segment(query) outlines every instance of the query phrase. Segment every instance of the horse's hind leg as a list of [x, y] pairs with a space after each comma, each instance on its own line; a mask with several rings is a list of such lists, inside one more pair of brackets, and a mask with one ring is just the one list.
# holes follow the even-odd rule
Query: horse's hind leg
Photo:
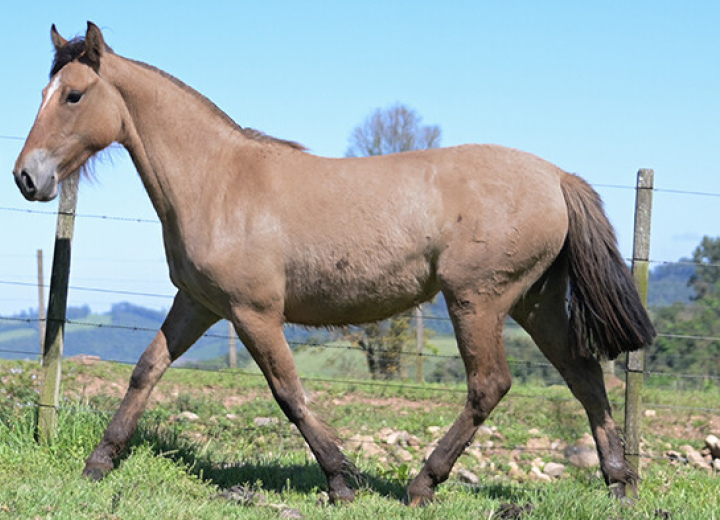
[[119, 408], [105, 432], [101, 441], [86, 462], [83, 475], [94, 480], [100, 479], [113, 468], [113, 459], [121, 453], [128, 443], [136, 428], [139, 419], [145, 409], [150, 393], [171, 363], [186, 351], [219, 318], [179, 292], [159, 332], [140, 358], [132, 374], [129, 387]]
[[445, 436], [441, 439], [421, 470], [408, 487], [408, 500], [411, 505], [420, 505], [432, 500], [436, 486], [447, 479], [455, 462], [472, 440], [478, 428], [510, 388], [511, 378], [502, 343], [502, 332], [506, 313], [496, 309], [497, 302], [489, 302], [468, 290], [468, 294], [445, 294], [454, 325], [459, 349], [466, 368], [468, 390], [465, 406], [462, 412]]
[[511, 315], [531, 336], [544, 354], [562, 375], [575, 397], [580, 401], [586, 412], [596, 444], [604, 478], [616, 497], [625, 497], [627, 485], [636, 486], [637, 476], [625, 459], [624, 446], [612, 416], [600, 365], [595, 358], [584, 357], [573, 351], [569, 331], [569, 320], [565, 300], [567, 293], [567, 267], [561, 257], [513, 309]]
[[291, 422], [297, 426], [327, 477], [331, 502], [354, 500], [354, 491], [347, 485], [346, 474], [351, 466], [340, 449], [340, 441], [329, 430], [308, 408], [303, 388], [300, 381], [292, 354], [283, 332], [282, 321], [273, 313], [264, 313], [249, 309], [233, 309], [235, 327], [244, 344], [263, 373], [278, 404]]

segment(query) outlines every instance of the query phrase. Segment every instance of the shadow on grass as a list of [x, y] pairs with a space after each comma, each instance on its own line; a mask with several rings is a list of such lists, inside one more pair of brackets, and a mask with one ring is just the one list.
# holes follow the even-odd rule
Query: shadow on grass
[[[304, 494], [316, 494], [327, 489], [327, 479], [316, 461], [307, 459], [301, 462], [287, 461], [276, 455], [259, 456], [245, 462], [225, 463], [201, 445], [184, 437], [176, 430], [163, 423], [153, 421], [140, 424], [131, 442], [130, 447], [146, 445], [157, 455], [173, 460], [187, 467], [189, 473], [226, 491], [236, 486], [251, 489], [256, 488], [279, 493], [290, 490]], [[366, 491], [400, 501], [405, 499], [408, 480], [397, 478], [391, 470], [360, 470], [350, 467], [348, 481], [353, 490]], [[524, 486], [494, 482], [473, 486], [450, 482], [442, 486], [462, 486], [466, 493], [484, 499], [491, 499], [514, 504], [526, 503], [531, 498]], [[132, 450], [126, 450], [122, 458], [127, 458]]]
[[[301, 463], [285, 462], [269, 456], [265, 459], [261, 456], [252, 461], [236, 463], [223, 463], [215, 459], [201, 446], [185, 438], [166, 426], [146, 424], [141, 424], [132, 439], [130, 448], [141, 445], [148, 445], [154, 453], [185, 465], [190, 473], [222, 489], [229, 489], [235, 486], [253, 487], [260, 481], [264, 490], [278, 492], [286, 491], [290, 489], [300, 493], [316, 493], [327, 488], [327, 480], [324, 473], [316, 462], [309, 460]], [[348, 482], [355, 490], [364, 489], [399, 500], [404, 499], [407, 482], [370, 472], [349, 468]], [[127, 458], [132, 450], [126, 450], [120, 460]]]

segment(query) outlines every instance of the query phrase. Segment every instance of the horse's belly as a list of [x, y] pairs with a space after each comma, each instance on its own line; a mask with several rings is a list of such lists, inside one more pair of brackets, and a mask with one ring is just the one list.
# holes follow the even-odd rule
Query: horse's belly
[[286, 319], [290, 322], [315, 326], [365, 323], [384, 319], [411, 308], [433, 297], [438, 292], [439, 287], [432, 264], [425, 259], [419, 259], [407, 263], [401, 267], [393, 266], [377, 266], [373, 269], [354, 268], [349, 261], [338, 261], [329, 269], [321, 270], [298, 277], [289, 277], [286, 295]]

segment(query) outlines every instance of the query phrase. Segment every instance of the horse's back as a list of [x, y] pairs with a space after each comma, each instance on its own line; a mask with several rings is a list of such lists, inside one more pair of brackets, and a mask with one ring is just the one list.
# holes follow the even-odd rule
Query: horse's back
[[527, 270], [544, 270], [561, 249], [568, 223], [560, 185], [561, 169], [530, 154], [494, 145], [468, 145], [371, 158], [323, 160], [298, 172], [303, 184], [305, 210], [289, 208], [285, 218], [286, 278], [286, 312], [290, 321], [312, 324], [372, 321], [394, 314], [432, 297], [442, 287], [443, 279], [449, 284], [462, 284], [484, 278], [508, 280]]

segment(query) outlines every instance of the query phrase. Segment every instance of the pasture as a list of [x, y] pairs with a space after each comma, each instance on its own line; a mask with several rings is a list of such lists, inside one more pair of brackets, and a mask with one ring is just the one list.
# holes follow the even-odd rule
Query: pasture
[[[241, 518], [443, 518], [604, 519], [720, 519], [719, 475], [672, 458], [689, 444], [699, 451], [708, 432], [720, 433], [720, 418], [697, 408], [714, 408], [720, 396], [717, 386], [683, 392], [646, 388], [645, 401], [658, 406], [643, 418], [641, 498], [632, 506], [610, 498], [597, 468], [574, 468], [563, 459], [562, 447], [580, 440], [589, 429], [582, 409], [563, 386], [516, 384], [487, 422], [431, 505], [413, 510], [401, 504], [408, 480], [419, 470], [425, 452], [452, 421], [464, 401], [464, 385], [455, 387], [304, 377], [305, 386], [313, 408], [337, 431], [359, 472], [357, 501], [348, 505], [328, 506], [324, 475], [271, 396], [263, 379], [253, 370], [214, 372], [172, 368], [158, 385], [129, 449], [105, 480], [95, 483], [80, 477], [83, 465], [125, 390], [131, 366], [105, 362], [84, 363], [70, 360], [65, 362], [64, 393], [57, 439], [51, 445], [38, 445], [34, 438], [38, 380], [37, 363], [0, 361], [2, 393], [0, 408], [0, 518], [144, 519], [149, 518], [202, 519]], [[568, 465], [562, 476], [548, 483], [533, 479], [531, 466], [558, 461]], [[609, 391], [618, 420], [622, 420], [622, 389]], [[298, 352], [299, 365], [311, 366], [311, 352]], [[393, 434], [407, 442], [391, 443]], [[469, 481], [468, 473], [478, 476], [479, 482]]]

